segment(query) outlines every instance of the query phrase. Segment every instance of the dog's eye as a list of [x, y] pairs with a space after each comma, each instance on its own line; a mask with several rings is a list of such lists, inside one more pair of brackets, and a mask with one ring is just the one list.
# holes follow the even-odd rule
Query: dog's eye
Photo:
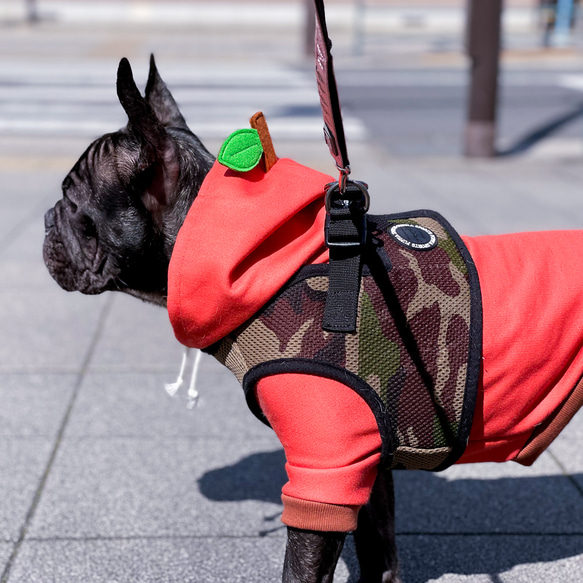
[[89, 239], [96, 238], [97, 232], [95, 224], [91, 217], [85, 215], [81, 218], [81, 222], [82, 232], [83, 236]]

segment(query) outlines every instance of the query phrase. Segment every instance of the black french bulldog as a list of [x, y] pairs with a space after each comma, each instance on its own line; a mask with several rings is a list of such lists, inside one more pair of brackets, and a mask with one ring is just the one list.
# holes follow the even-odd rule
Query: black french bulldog
[[[120, 62], [117, 79], [117, 94], [129, 120], [125, 128], [103, 136], [94, 141], [79, 159], [62, 184], [63, 197], [45, 215], [44, 261], [51, 275], [64, 290], [93, 294], [109, 290], [121, 291], [161, 306], [166, 307], [168, 265], [178, 232], [214, 159], [199, 140], [189, 129], [174, 99], [159, 74], [152, 55], [145, 97], [141, 95], [134, 81], [129, 62], [125, 58]], [[361, 583], [399, 583], [398, 562], [395, 543], [393, 482], [391, 472], [379, 472], [369, 503], [361, 509], [354, 537], [361, 571]], [[283, 583], [331, 583], [346, 533], [309, 531], [289, 528], [283, 576]]]

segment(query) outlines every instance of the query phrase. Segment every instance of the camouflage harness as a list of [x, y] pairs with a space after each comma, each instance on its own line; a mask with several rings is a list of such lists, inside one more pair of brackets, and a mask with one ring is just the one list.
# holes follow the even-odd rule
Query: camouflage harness
[[418, 211], [411, 214], [368, 216], [368, 240], [364, 254], [355, 333], [328, 332], [321, 329], [328, 288], [328, 264], [303, 267], [281, 291], [251, 319], [207, 350], [234, 373], [243, 386], [249, 407], [260, 420], [266, 421], [255, 399], [254, 387], [261, 377], [283, 373], [305, 373], [334, 379], [352, 388], [368, 403], [374, 413], [382, 439], [382, 465], [391, 468], [441, 470], [455, 462], [464, 451], [470, 432], [481, 363], [481, 304], [477, 272], [464, 243], [448, 223], [438, 214], [428, 211]]

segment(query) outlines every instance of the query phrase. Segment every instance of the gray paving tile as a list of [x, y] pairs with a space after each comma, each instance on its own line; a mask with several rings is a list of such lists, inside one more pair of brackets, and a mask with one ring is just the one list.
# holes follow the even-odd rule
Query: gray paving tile
[[73, 293], [68, 294], [56, 287], [44, 290], [18, 290], [0, 291], [0, 320], [2, 324], [2, 336], [5, 340], [0, 345], [0, 372], [76, 371], [83, 361], [94, 334], [100, 313], [106, 299], [105, 296], [89, 297]]
[[[269, 538], [209, 538], [66, 541], [25, 541], [11, 572], [9, 583], [33, 583], [82, 581], [86, 583], [109, 583], [116, 581], [127, 583], [152, 583], [161, 581], [175, 583], [231, 581], [262, 582], [280, 580], [284, 548], [283, 539]], [[491, 583], [498, 580], [507, 583], [531, 583], [535, 581], [579, 582], [583, 558], [580, 553], [583, 537], [504, 537], [470, 536], [433, 537], [422, 536], [400, 536], [398, 540], [401, 556], [404, 579], [407, 583], [424, 583], [428, 581], [443, 583]], [[357, 568], [349, 542], [337, 569], [335, 580], [340, 583], [357, 581]]]
[[583, 202], [580, 195], [580, 185], [561, 179], [560, 174], [554, 175], [544, 168], [534, 166], [528, 167], [528, 171], [519, 173], [515, 171], [507, 172], [502, 180], [510, 193], [520, 193], [527, 201], [532, 213], [538, 217], [537, 223], [541, 229], [551, 229], [580, 228], [580, 221], [583, 214]]
[[[2, 195], [1, 199], [3, 204], [15, 206], [24, 205], [28, 202], [36, 202], [48, 196], [54, 194], [55, 200], [61, 196], [60, 191], [60, 187], [63, 177], [61, 169], [52, 171], [36, 168], [34, 172], [30, 172], [30, 167], [20, 167], [16, 164], [14, 170], [8, 170], [3, 166], [1, 173], [3, 182]], [[23, 156], [19, 157], [22, 162]], [[31, 149], [27, 147], [27, 152]], [[44, 155], [48, 154], [45, 150]]]
[[450, 536], [440, 537], [423, 535], [399, 536], [397, 542], [400, 552], [404, 581], [408, 583], [424, 583], [431, 581], [442, 583], [529, 583], [541, 581], [567, 583], [580, 583], [583, 564], [583, 536]]
[[[8, 583], [68, 583], [80, 581], [84, 583], [111, 583], [115, 582], [132, 583], [216, 583], [220, 581], [239, 581], [247, 583], [262, 583], [280, 581], [283, 564], [285, 541], [280, 537], [224, 538], [202, 538], [69, 541], [25, 541], [10, 574]], [[354, 582], [356, 574], [353, 550], [349, 541], [336, 569], [334, 583]], [[346, 565], [347, 555], [351, 569]]]
[[36, 490], [46, 466], [52, 449], [52, 443], [47, 439], [41, 439], [13, 440], [0, 438], [0, 466], [2, 470], [0, 474], [0, 541], [16, 540], [33, 500]]
[[486, 186], [482, 184], [476, 184], [474, 177], [466, 171], [456, 170], [450, 178], [444, 176], [437, 178], [430, 173], [424, 177], [418, 187], [424, 187], [432, 192], [434, 201], [432, 207], [443, 215], [458, 232], [463, 235], [470, 235], [490, 233], [492, 228], [487, 216], [489, 212], [484, 212], [482, 208], [484, 196], [489, 193]]
[[150, 539], [93, 541], [29, 541], [24, 544], [10, 575], [9, 583], [69, 583], [73, 582], [94, 583], [207, 583], [216, 583], [220, 581], [255, 583], [263, 583], [280, 579], [285, 543], [281, 538], [254, 538], [246, 539], [226, 538], [204, 539], [154, 540]]
[[425, 208], [433, 208], [436, 202], [429, 192], [418, 187], [411, 178], [409, 171], [396, 167], [385, 167], [384, 160], [378, 160], [371, 150], [358, 166], [359, 170], [358, 176], [354, 175], [356, 179], [366, 179], [371, 197], [371, 213], [378, 214], [387, 214]]
[[284, 469], [284, 456], [274, 439], [249, 440], [183, 439], [146, 440], [139, 439], [83, 439], [63, 442], [49, 477], [43, 496], [28, 535], [34, 538], [135, 537], [198, 536], [252, 536], [271, 531], [278, 535], [282, 534], [279, 521], [281, 488], [286, 479]]
[[466, 234], [508, 232], [523, 230], [526, 221], [524, 216], [535, 211], [526, 206], [526, 200], [517, 193], [510, 197], [505, 184], [491, 168], [483, 171], [481, 167], [451, 168], [446, 167], [442, 169], [436, 168], [421, 168], [415, 173], [420, 187], [428, 189], [433, 192], [439, 206], [438, 210], [444, 214], [457, 230]]
[[506, 215], [501, 217], [504, 225], [509, 224], [509, 232], [536, 230], [548, 230], [580, 228], [583, 214], [583, 202], [578, 195], [580, 188], [550, 175], [546, 169], [534, 164], [526, 164], [522, 167], [509, 166], [499, 173], [494, 172], [495, 168], [482, 171], [475, 176], [476, 180], [487, 176], [494, 189], [502, 193], [503, 197], [492, 201], [496, 206], [496, 210]]
[[[570, 182], [562, 177], [554, 175], [551, 170], [556, 167], [530, 161], [501, 161], [486, 163], [482, 161], [463, 161], [452, 159], [428, 161], [420, 164], [397, 161], [388, 169], [369, 164], [367, 179], [377, 190], [383, 212], [417, 209], [420, 202], [444, 215], [459, 232], [466, 234], [487, 234], [528, 230], [561, 229], [578, 227], [583, 213], [583, 202], [577, 195], [579, 188], [575, 180]], [[396, 175], [400, 183], [406, 185], [402, 194], [396, 189], [390, 188], [392, 174]]]
[[[53, 291], [58, 289], [61, 293], [66, 294], [65, 290], [61, 290], [50, 276], [39, 256], [36, 261], [27, 262], [11, 257], [0, 256], [0, 280], [6, 284], [2, 287], [5, 291], [20, 290], [29, 290], [41, 288], [48, 289]], [[36, 250], [40, 255], [40, 248]]]
[[145, 303], [135, 298], [116, 292], [114, 305], [106, 322], [103, 333], [91, 363], [91, 370], [120, 371], [153, 371], [167, 370], [176, 375], [181, 361], [182, 347], [175, 339], [166, 310], [160, 307]]
[[0, 257], [0, 261], [4, 261], [9, 257], [30, 263], [34, 261], [42, 264], [42, 247], [45, 233], [44, 222], [44, 213], [49, 207], [42, 201], [37, 201], [33, 208], [28, 210], [26, 222], [22, 224], [13, 237]]
[[[37, 217], [27, 222], [11, 242], [0, 252], [0, 277], [4, 283], [3, 290], [19, 289], [30, 290], [36, 288], [60, 289], [49, 274], [42, 260], [42, 248], [44, 236], [44, 228], [42, 215], [40, 211]], [[61, 290], [64, 295], [65, 290]]]
[[13, 550], [13, 544], [11, 543], [0, 542], [0, 569], [3, 571], [10, 557]]
[[[400, 188], [388, 190], [382, 183], [387, 181], [386, 175], [391, 173], [381, 168], [375, 168], [371, 179], [367, 178], [372, 185], [376, 184], [379, 192], [391, 192], [388, 196], [383, 197], [380, 206], [383, 212], [395, 212], [426, 208], [440, 212], [460, 233], [467, 234], [487, 232], [488, 224], [482, 220], [481, 206], [484, 202], [485, 195], [490, 193], [482, 180], [478, 180], [465, 164], [448, 161], [443, 163], [430, 162], [422, 166], [406, 163], [399, 164], [390, 171], [398, 177], [398, 182], [406, 185], [402, 194]], [[371, 192], [371, 198], [376, 199], [375, 193]]]
[[[16, 246], [26, 246], [29, 250], [32, 244], [36, 243], [37, 237], [28, 233], [26, 237], [22, 237], [35, 217], [38, 219], [34, 222], [40, 226], [34, 228], [44, 235], [44, 229], [41, 220], [44, 214], [44, 210], [50, 206], [49, 200], [57, 200], [59, 194], [53, 195], [49, 194], [56, 184], [54, 174], [48, 176], [44, 173], [26, 172], [9, 173], [0, 171], [0, 179], [2, 186], [0, 193], [0, 241], [2, 245], [0, 249], [0, 259], [3, 259], [8, 250]], [[41, 248], [37, 246], [37, 254]]]
[[397, 530], [402, 533], [536, 533], [583, 533], [583, 498], [548, 453], [542, 455], [533, 467], [525, 468], [515, 463], [459, 465], [437, 474], [418, 472], [395, 472], [396, 480]]
[[84, 379], [66, 434], [67, 438], [90, 437], [133, 437], [150, 438], [189, 437], [196, 438], [213, 436], [221, 438], [238, 440], [242, 437], [271, 437], [272, 431], [256, 419], [248, 410], [241, 387], [230, 372], [209, 356], [204, 356], [197, 378], [197, 385], [201, 396], [196, 407], [190, 411], [187, 407], [187, 395], [188, 375], [184, 386], [171, 398], [164, 389], [165, 383], [174, 380], [176, 373], [122, 374], [91, 373]]
[[556, 458], [565, 470], [570, 476], [579, 486], [582, 500], [583, 500], [583, 439], [566, 439], [561, 436], [549, 447], [549, 450]]
[[10, 239], [5, 239], [11, 231], [13, 231], [15, 226], [22, 222], [30, 212], [30, 209], [23, 206], [15, 207], [10, 204], [9, 206], [0, 204], [0, 239], [3, 243], [2, 250], [10, 243]]
[[561, 433], [557, 440], [560, 441], [564, 439], [576, 439], [583, 440], [583, 409], [576, 414], [567, 426]]
[[579, 159], [575, 158], [575, 159], [558, 159], [555, 164], [549, 165], [547, 167], [547, 173], [552, 176], [563, 182], [577, 186], [580, 186], [581, 182], [583, 179], [583, 170]]
[[2, 182], [2, 188], [0, 192], [0, 211], [2, 215], [9, 213], [16, 222], [29, 215], [34, 209], [38, 208], [40, 203], [54, 199], [55, 203], [60, 196], [60, 183], [63, 177], [60, 173], [52, 172], [40, 172], [20, 171], [12, 172], [0, 171], [0, 175]]
[[60, 427], [67, 407], [71, 398], [76, 376], [72, 375], [38, 375], [16, 374], [12, 375], [0, 374], [0, 401], [2, 405], [0, 409], [0, 438], [55, 437]]

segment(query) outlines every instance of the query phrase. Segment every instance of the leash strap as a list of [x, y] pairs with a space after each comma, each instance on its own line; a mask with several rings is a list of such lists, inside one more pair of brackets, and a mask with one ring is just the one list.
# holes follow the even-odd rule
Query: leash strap
[[331, 53], [332, 44], [328, 34], [323, 0], [315, 0], [316, 10], [316, 24], [315, 49], [317, 84], [324, 121], [324, 130], [325, 138], [333, 158], [345, 181], [350, 171], [337, 87], [333, 67], [333, 59]]
[[324, 314], [323, 329], [327, 331], [350, 333], [356, 332], [362, 264], [362, 252], [367, 241], [366, 218], [369, 202], [367, 187], [364, 183], [348, 181], [350, 170], [340, 106], [331, 53], [332, 44], [328, 34], [323, 0], [315, 0], [316, 10], [316, 24], [315, 47], [317, 84], [324, 121], [324, 135], [332, 156], [340, 172], [339, 181], [329, 186], [326, 196], [326, 206], [327, 214], [325, 232], [325, 240], [328, 247], [330, 260], [329, 285]]

